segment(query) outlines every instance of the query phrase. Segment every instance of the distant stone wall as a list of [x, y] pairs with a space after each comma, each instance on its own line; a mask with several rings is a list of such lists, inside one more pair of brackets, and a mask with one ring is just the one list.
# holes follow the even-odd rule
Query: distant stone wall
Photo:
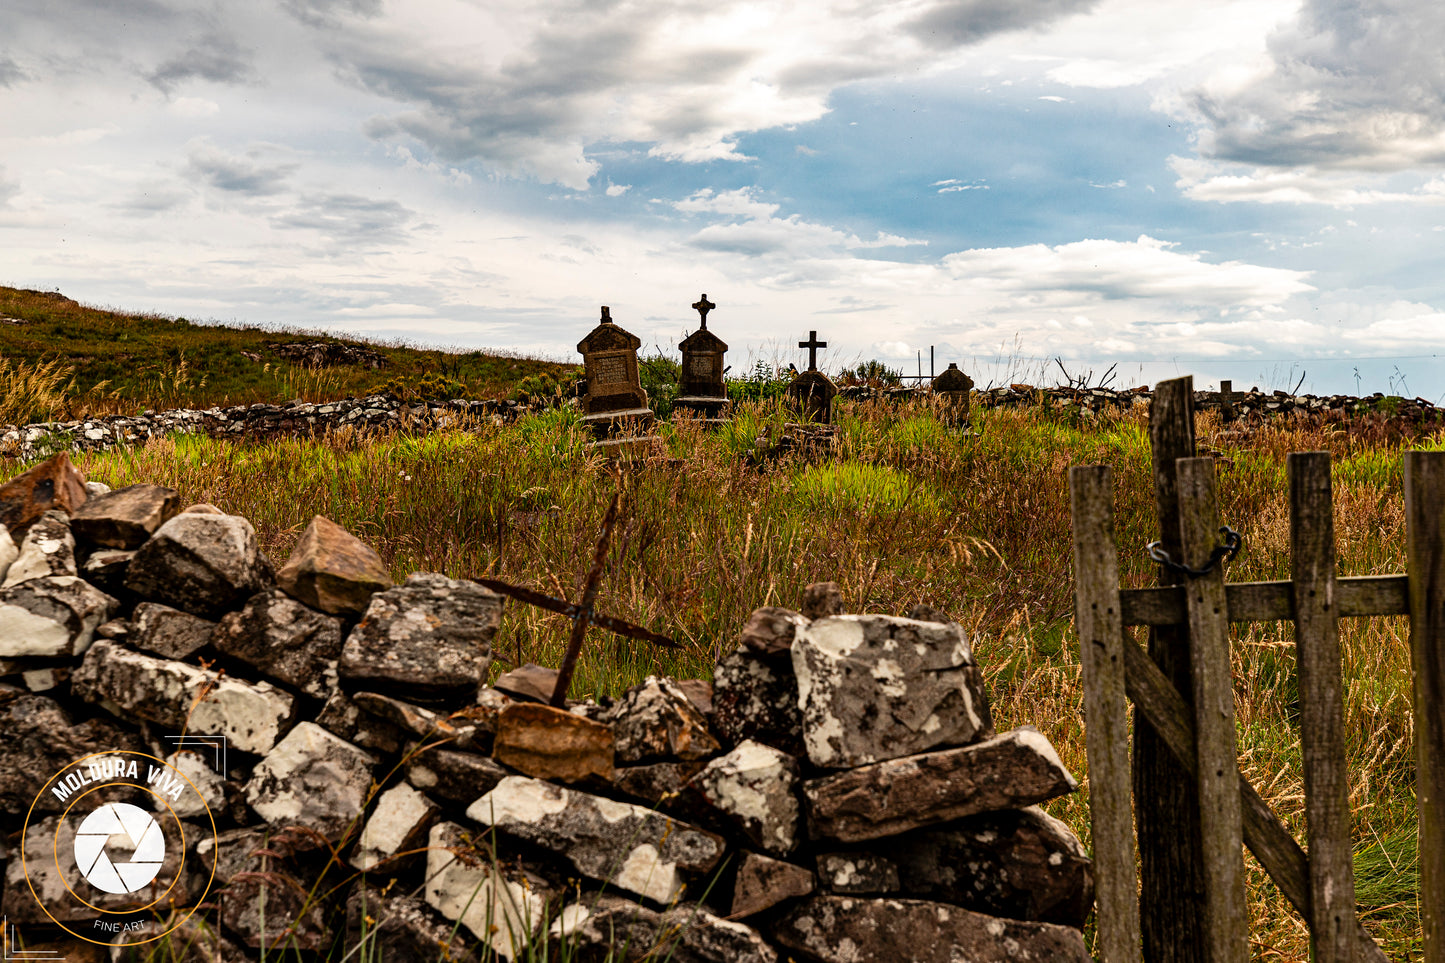
[[[652, 677], [615, 700], [548, 706], [557, 673], [537, 666], [514, 668], [487, 685], [504, 598], [473, 582], [419, 573], [394, 586], [374, 551], [319, 515], [279, 568], [258, 551], [251, 523], [203, 504], [182, 509], [173, 490], [143, 484], [112, 492], [83, 480], [62, 453], [0, 488], [0, 812], [4, 889], [0, 909], [31, 945], [83, 950], [60, 926], [84, 927], [95, 914], [77, 896], [121, 918], [161, 917], [132, 938], [147, 939], [204, 896], [219, 927], [178, 924], [198, 960], [242, 960], [264, 945], [344, 953], [368, 933], [385, 960], [481, 960], [486, 945], [512, 959], [526, 943], [571, 941], [586, 961], [625, 944], [623, 957], [728, 963], [811, 961], [1087, 960], [1081, 929], [1092, 906], [1092, 867], [1078, 839], [1036, 805], [1078, 789], [1050, 743], [1032, 727], [997, 734], [969, 639], [945, 614], [921, 605], [904, 616], [846, 614], [835, 584], [808, 585], [797, 611], [767, 607], [752, 614], [708, 681]], [[167, 827], [165, 859], [136, 893], [103, 893], [80, 877], [81, 816], [103, 800], [128, 800]], [[113, 780], [140, 754], [153, 758], [152, 795]], [[85, 796], [89, 780], [111, 795]]]

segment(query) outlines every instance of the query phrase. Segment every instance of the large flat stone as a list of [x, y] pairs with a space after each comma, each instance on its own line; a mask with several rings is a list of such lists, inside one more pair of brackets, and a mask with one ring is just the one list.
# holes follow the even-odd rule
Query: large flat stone
[[277, 584], [287, 594], [311, 607], [333, 615], [359, 615], [365, 612], [374, 593], [392, 588], [393, 583], [384, 563], [375, 551], [342, 527], [321, 515], [315, 515], [303, 533], [286, 564], [276, 573]]
[[96, 628], [109, 619], [119, 606], [118, 601], [74, 575], [33, 578], [0, 590], [0, 659], [32, 656], [65, 657], [83, 655], [92, 644]]
[[394, 688], [404, 698], [449, 698], [472, 694], [484, 683], [491, 660], [490, 642], [500, 623], [502, 596], [472, 582], [452, 580], [437, 574], [421, 573], [410, 576], [403, 585], [373, 595], [365, 615], [345, 640], [339, 670], [342, 678], [369, 688]]
[[313, 723], [301, 721], [257, 765], [244, 789], [248, 805], [274, 827], [301, 826], [315, 831], [329, 841], [338, 843], [360, 828], [361, 816], [372, 782], [376, 758]]
[[682, 889], [684, 872], [706, 873], [714, 867], [726, 849], [723, 838], [648, 809], [565, 788], [526, 777], [508, 777], [466, 809], [467, 817], [565, 856], [583, 874], [664, 904], [675, 898]]
[[147, 483], [139, 483], [91, 497], [72, 515], [71, 524], [76, 536], [98, 546], [127, 550], [136, 550], [167, 521], [177, 513], [180, 507], [178, 494], [174, 489]]
[[497, 761], [535, 778], [577, 782], [590, 778], [611, 780], [613, 772], [614, 740], [612, 729], [607, 725], [589, 720], [559, 708], [533, 703], [516, 703], [505, 708], [499, 715], [492, 753]]
[[990, 810], [1022, 808], [1074, 791], [1078, 785], [1045, 737], [1032, 727], [1022, 727], [970, 746], [890, 760], [803, 782], [811, 837], [849, 842], [880, 838]]
[[759, 932], [744, 924], [717, 917], [696, 905], [680, 904], [660, 912], [614, 895], [602, 894], [565, 907], [550, 932], [562, 944], [592, 952], [616, 963], [640, 963], [666, 960], [672, 963], [776, 963], [778, 955]]
[[240, 605], [268, 583], [269, 566], [257, 547], [255, 531], [249, 520], [239, 516], [183, 512], [166, 521], [137, 551], [128, 566], [125, 587], [140, 598], [159, 602], [212, 620]]
[[342, 649], [342, 620], [301, 604], [277, 588], [253, 595], [239, 611], [228, 613], [220, 620], [211, 637], [211, 644], [220, 652], [251, 665], [264, 675], [316, 698], [326, 698], [336, 685], [336, 664]]
[[100, 640], [90, 647], [79, 670], [72, 676], [72, 691], [88, 701], [103, 702], [114, 709], [174, 730], [197, 735], [225, 735], [231, 747], [260, 755], [271, 750], [280, 736], [289, 728], [294, 712], [294, 697], [264, 682], [252, 683], [206, 671], [196, 667], [130, 650], [109, 640]]
[[991, 721], [981, 677], [964, 634], [956, 623], [941, 624], [881, 615], [840, 615], [819, 619], [798, 631], [792, 646], [792, 661], [797, 680], [807, 755], [815, 765], [826, 768], [849, 768], [922, 752], [933, 748], [967, 743], [991, 730]]
[[1079, 931], [1054, 924], [1004, 920], [941, 903], [896, 899], [865, 899], [834, 895], [816, 895], [791, 911], [771, 932], [781, 945], [820, 963], [863, 963], [869, 961], [908, 961], [918, 963], [1026, 963], [1030, 961], [1092, 963]]

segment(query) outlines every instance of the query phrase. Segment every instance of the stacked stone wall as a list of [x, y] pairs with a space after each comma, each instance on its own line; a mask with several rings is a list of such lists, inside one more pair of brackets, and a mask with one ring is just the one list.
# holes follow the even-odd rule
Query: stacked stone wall
[[[54, 777], [79, 760], [141, 754], [161, 761], [192, 790], [164, 804], [188, 842], [170, 844], [155, 881], [154, 927], [173, 926], [170, 959], [245, 959], [268, 947], [339, 959], [364, 939], [382, 960], [528, 958], [524, 946], [568, 942], [580, 958], [714, 962], [1088, 959], [1081, 931], [1092, 908], [1092, 866], [1077, 837], [1038, 805], [1078, 789], [1048, 740], [1031, 726], [996, 733], [973, 648], [958, 623], [923, 605], [902, 616], [847, 613], [832, 582], [807, 587], [798, 609], [760, 608], [741, 627], [709, 681], [652, 677], [615, 699], [548, 706], [557, 673], [539, 666], [515, 667], [493, 679], [492, 640], [505, 610], [502, 597], [473, 582], [419, 572], [395, 586], [372, 549], [318, 515], [283, 565], [263, 556], [249, 521], [207, 505], [180, 506], [175, 491], [147, 484], [109, 492], [57, 456], [0, 488], [0, 813], [3, 914], [36, 945], [83, 951], [61, 926], [80, 926], [77, 813], [53, 791]], [[203, 900], [208, 927], [183, 914]]]

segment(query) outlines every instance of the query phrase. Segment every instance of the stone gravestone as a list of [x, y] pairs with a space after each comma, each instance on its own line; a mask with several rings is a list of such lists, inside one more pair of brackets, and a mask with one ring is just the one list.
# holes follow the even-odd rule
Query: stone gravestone
[[584, 358], [587, 392], [582, 401], [585, 422], [601, 440], [596, 447], [609, 450], [632, 450], [640, 442], [649, 442], [651, 437], [613, 437], [626, 430], [644, 431], [652, 425], [655, 413], [648, 407], [648, 396], [640, 384], [637, 354], [642, 340], [613, 323], [608, 306], [602, 306], [600, 323], [576, 346]]
[[717, 425], [726, 421], [725, 412], [729, 404], [723, 377], [723, 361], [728, 345], [707, 328], [707, 315], [715, 306], [704, 293], [700, 300], [691, 306], [700, 313], [701, 326], [680, 343], [682, 358], [679, 395], [674, 402], [675, 408], [685, 408], [695, 413], [708, 424]]
[[831, 424], [831, 406], [838, 389], [816, 366], [816, 353], [819, 348], [827, 347], [827, 342], [817, 341], [816, 331], [810, 331], [809, 341], [799, 341], [799, 347], [809, 349], [809, 366], [807, 370], [797, 375], [786, 390], [787, 396], [797, 409], [804, 420], [824, 425]]
[[968, 425], [970, 420], [970, 393], [974, 385], [973, 380], [968, 376], [954, 363], [950, 363], [948, 369], [933, 379], [931, 385], [934, 393], [943, 399], [942, 417], [945, 423], [952, 427], [963, 427]]

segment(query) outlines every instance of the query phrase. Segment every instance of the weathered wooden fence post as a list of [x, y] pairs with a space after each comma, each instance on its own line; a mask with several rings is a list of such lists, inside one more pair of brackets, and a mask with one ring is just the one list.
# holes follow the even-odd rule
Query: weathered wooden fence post
[[[1207, 935], [1204, 919], [1205, 887], [1194, 776], [1176, 761], [1151, 724], [1136, 715], [1134, 751], [1132, 761], [1136, 821], [1141, 870], [1140, 917], [1145, 959], [1153, 963], [1204, 963]], [[1150, 407], [1150, 437], [1160, 540], [1171, 558], [1181, 558], [1179, 497], [1176, 475], [1176, 460], [1195, 456], [1192, 376], [1159, 382]], [[1192, 691], [1187, 633], [1182, 626], [1152, 626], [1148, 648], [1148, 655], [1187, 701]], [[1182, 577], [1164, 567], [1159, 576], [1160, 586], [1177, 585]]]
[[1330, 459], [1328, 452], [1291, 453], [1287, 458], [1291, 512], [1291, 576], [1296, 642], [1309, 869], [1309, 923], [1314, 963], [1353, 963], [1361, 945], [1357, 934], [1343, 712]]
[[1406, 452], [1404, 468], [1416, 772], [1416, 791], [1419, 819], [1420, 910], [1425, 963], [1445, 963], [1445, 452]]
[[1188, 662], [1194, 710], [1199, 828], [1204, 879], [1205, 956], [1212, 963], [1245, 963], [1249, 957], [1245, 910], [1244, 867], [1234, 701], [1230, 655], [1228, 617], [1222, 565], [1211, 563], [1221, 532], [1212, 457], [1179, 459], [1176, 471], [1182, 553], [1171, 557], [1196, 570], [1208, 568], [1208, 574], [1190, 575], [1185, 585]]
[[1128, 745], [1128, 702], [1126, 694], [1123, 626], [1119, 595], [1118, 556], [1113, 513], [1112, 471], [1107, 465], [1072, 467], [1070, 481], [1075, 583], [1075, 626], [1079, 638], [1084, 686], [1087, 761], [1094, 862], [1098, 954], [1104, 963], [1136, 963], [1140, 953], [1140, 926], [1130, 794], [1131, 790]]

